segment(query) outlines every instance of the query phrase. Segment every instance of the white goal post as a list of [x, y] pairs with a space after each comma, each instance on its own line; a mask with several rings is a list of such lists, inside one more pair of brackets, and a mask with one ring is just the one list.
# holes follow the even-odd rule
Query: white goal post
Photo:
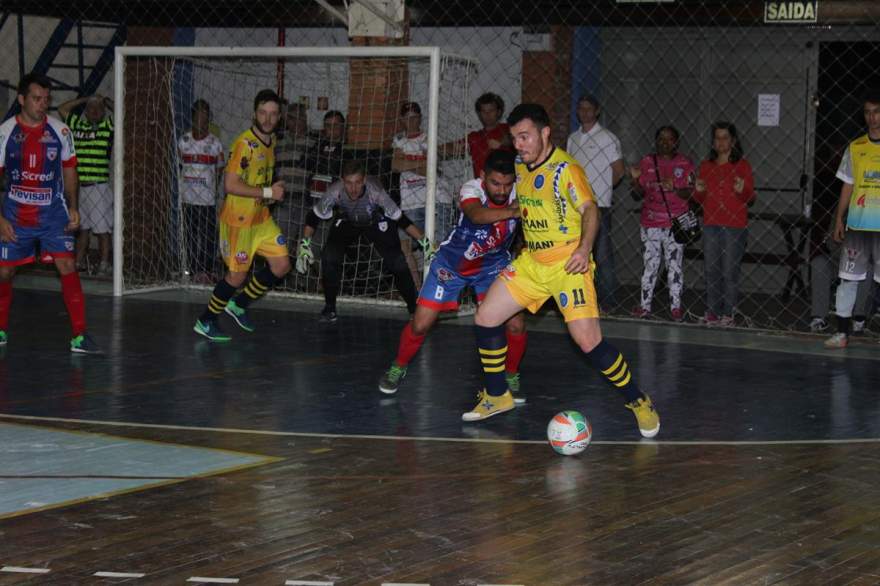
[[[421, 59], [429, 64], [427, 96], [427, 109], [424, 129], [427, 135], [426, 212], [424, 229], [429, 238], [435, 241], [435, 217], [433, 213], [438, 185], [438, 126], [440, 122], [441, 82], [441, 66], [443, 59], [453, 57], [472, 68], [476, 65], [471, 59], [441, 53], [440, 47], [275, 47], [271, 48], [241, 47], [134, 47], [122, 46], [115, 49], [114, 92], [114, 117], [116, 131], [114, 141], [114, 214], [113, 253], [113, 290], [115, 296], [134, 293], [180, 287], [186, 283], [156, 283], [155, 287], [140, 283], [137, 287], [127, 286], [124, 247], [126, 236], [131, 234], [132, 225], [126, 225], [126, 142], [131, 146], [131, 139], [126, 141], [126, 74], [127, 60], [149, 58], [175, 60], [303, 60], [375, 58], [380, 59]], [[464, 114], [470, 109], [469, 97], [458, 100], [464, 103]], [[241, 108], [246, 111], [251, 105], [242, 103]], [[468, 96], [466, 87], [462, 95]], [[128, 189], [132, 183], [129, 177]]]

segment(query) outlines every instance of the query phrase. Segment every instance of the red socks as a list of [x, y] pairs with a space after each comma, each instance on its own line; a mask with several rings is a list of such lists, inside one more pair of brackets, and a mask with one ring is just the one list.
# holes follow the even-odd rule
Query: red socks
[[74, 271], [66, 275], [61, 275], [62, 294], [70, 319], [74, 338], [75, 337], [85, 332], [86, 327], [85, 312], [85, 304], [78, 272]]
[[398, 366], [406, 367], [418, 351], [425, 340], [425, 335], [417, 336], [412, 332], [412, 323], [408, 322], [401, 333], [398, 352], [395, 362]]
[[12, 298], [12, 282], [6, 282], [4, 283], [0, 283], [0, 330], [6, 331], [8, 327], [9, 312]]
[[527, 336], [527, 331], [520, 334], [513, 334], [506, 330], [507, 343], [508, 347], [505, 367], [506, 373], [514, 373], [518, 372], [520, 363], [526, 348]]

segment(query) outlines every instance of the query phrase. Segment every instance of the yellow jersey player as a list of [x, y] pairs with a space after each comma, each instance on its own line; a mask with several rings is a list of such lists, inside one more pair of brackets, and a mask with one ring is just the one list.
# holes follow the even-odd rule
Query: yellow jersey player
[[491, 286], [475, 317], [478, 350], [484, 373], [485, 387], [480, 393], [477, 405], [461, 417], [465, 421], [481, 420], [514, 408], [514, 400], [505, 380], [505, 364], [507, 349], [504, 323], [523, 308], [535, 312], [552, 296], [563, 315], [571, 336], [590, 362], [623, 395], [627, 407], [634, 412], [643, 437], [654, 437], [659, 431], [659, 417], [649, 397], [640, 391], [625, 360], [618, 350], [602, 338], [596, 294], [593, 282], [595, 267], [591, 254], [599, 223], [598, 208], [584, 171], [574, 158], [552, 144], [549, 118], [544, 108], [536, 104], [521, 104], [512, 111], [508, 119], [514, 146], [518, 154], [516, 192], [527, 247]]
[[[207, 307], [194, 326], [194, 332], [221, 343], [231, 339], [217, 324], [218, 315], [224, 311], [232, 317], [241, 328], [249, 332], [255, 329], [246, 312], [248, 305], [262, 296], [291, 269], [286, 241], [270, 214], [266, 204], [282, 200], [284, 196], [284, 185], [283, 181], [272, 182], [274, 169], [274, 132], [278, 123], [280, 110], [280, 98], [274, 91], [266, 89], [259, 92], [254, 100], [254, 113], [252, 127], [238, 136], [233, 143], [224, 176], [224, 184], [227, 194], [220, 218], [220, 247], [224, 262], [228, 269], [226, 276], [216, 284]], [[257, 253], [265, 258], [269, 265], [253, 273], [246, 285], [245, 281], [254, 257]]]

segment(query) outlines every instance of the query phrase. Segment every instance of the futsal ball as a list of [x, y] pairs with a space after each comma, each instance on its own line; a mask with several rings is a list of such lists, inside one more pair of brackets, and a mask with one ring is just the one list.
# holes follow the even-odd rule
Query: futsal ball
[[584, 451], [591, 441], [592, 429], [588, 420], [579, 411], [570, 410], [557, 413], [549, 423], [547, 429], [547, 437], [552, 448], [561, 455], [574, 455]]

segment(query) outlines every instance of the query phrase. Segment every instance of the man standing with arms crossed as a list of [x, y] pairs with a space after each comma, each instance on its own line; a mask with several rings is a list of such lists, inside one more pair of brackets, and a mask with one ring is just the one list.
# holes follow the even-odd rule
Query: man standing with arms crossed
[[[212, 341], [226, 342], [232, 339], [218, 326], [217, 319], [222, 311], [231, 316], [242, 329], [251, 333], [255, 327], [245, 312], [250, 303], [260, 298], [291, 270], [285, 238], [271, 216], [267, 204], [284, 198], [284, 181], [272, 182], [274, 170], [274, 133], [280, 117], [280, 97], [273, 91], [265, 88], [255, 96], [253, 125], [234, 140], [224, 176], [224, 184], [227, 194], [220, 220], [220, 249], [229, 272], [216, 284], [208, 305], [194, 326], [194, 331]], [[254, 273], [245, 286], [245, 281], [255, 254], [263, 255], [268, 265]]]
[[518, 154], [516, 190], [527, 248], [494, 282], [476, 313], [475, 326], [479, 354], [484, 373], [485, 386], [475, 407], [461, 416], [464, 421], [481, 420], [514, 408], [514, 400], [506, 385], [504, 369], [508, 347], [503, 323], [524, 308], [536, 312], [548, 298], [553, 297], [565, 320], [569, 333], [594, 368], [622, 394], [628, 409], [634, 411], [642, 437], [654, 437], [659, 431], [660, 421], [649, 397], [638, 389], [626, 360], [617, 349], [602, 338], [593, 275], [592, 248], [598, 225], [598, 211], [590, 185], [583, 170], [572, 157], [552, 144], [549, 115], [539, 104], [520, 104], [508, 116], [514, 147]]
[[73, 231], [79, 227], [77, 162], [71, 130], [64, 124], [47, 116], [50, 103], [51, 81], [44, 76], [29, 73], [19, 82], [17, 99], [22, 112], [0, 125], [0, 184], [8, 177], [8, 190], [0, 195], [2, 210], [0, 214], [0, 346], [7, 344], [8, 320], [12, 296], [12, 281], [17, 266], [33, 262], [35, 248], [39, 244], [41, 251], [51, 255], [60, 276], [63, 297], [70, 319], [73, 337], [70, 342], [70, 351], [76, 353], [101, 353], [86, 331], [85, 304], [80, 281], [75, 264]]

